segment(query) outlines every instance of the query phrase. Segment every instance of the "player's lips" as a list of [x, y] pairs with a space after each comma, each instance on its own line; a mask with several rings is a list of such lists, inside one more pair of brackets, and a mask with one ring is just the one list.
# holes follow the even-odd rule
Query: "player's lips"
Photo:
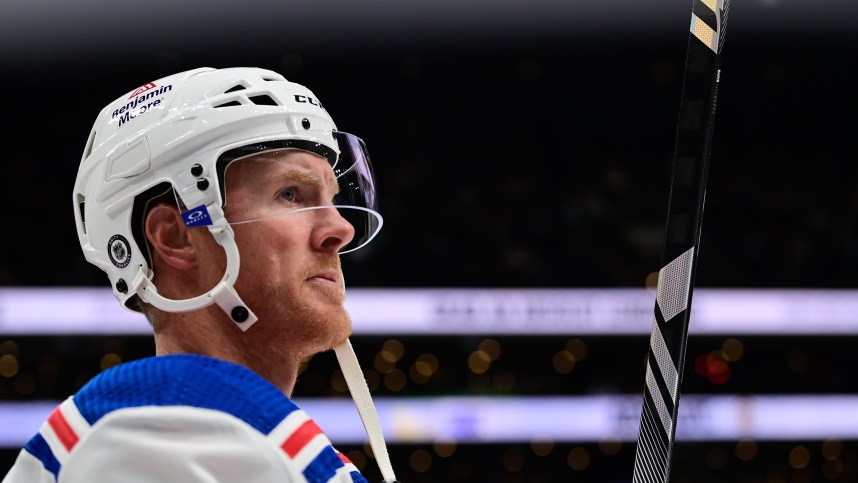
[[327, 271], [325, 272], [321, 272], [313, 275], [308, 278], [307, 281], [317, 281], [324, 282], [339, 283], [339, 277], [337, 273], [333, 271]]
[[342, 303], [344, 295], [344, 288], [341, 276], [338, 271], [325, 271], [316, 273], [309, 277], [306, 282], [308, 287], [312, 290], [318, 291], [330, 300], [338, 304]]

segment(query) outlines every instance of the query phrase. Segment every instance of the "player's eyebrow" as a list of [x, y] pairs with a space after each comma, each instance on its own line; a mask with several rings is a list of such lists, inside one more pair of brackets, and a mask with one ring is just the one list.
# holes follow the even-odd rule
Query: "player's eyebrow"
[[[320, 177], [302, 170], [298, 170], [293, 168], [290, 168], [277, 177], [287, 178], [298, 182], [315, 185], [321, 187], [325, 185], [324, 181]], [[329, 192], [332, 197], [339, 193], [340, 189], [337, 180], [335, 178], [329, 185]]]

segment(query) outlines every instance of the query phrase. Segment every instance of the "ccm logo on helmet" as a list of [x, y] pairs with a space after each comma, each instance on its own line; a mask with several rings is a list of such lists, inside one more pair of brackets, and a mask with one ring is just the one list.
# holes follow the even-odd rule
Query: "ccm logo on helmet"
[[295, 94], [294, 97], [296, 101], [296, 102], [303, 103], [309, 103], [324, 109], [323, 107], [318, 100], [313, 98], [313, 97], [308, 96], [300, 95]]
[[136, 90], [136, 94], [123, 106], [113, 111], [111, 119], [119, 118], [119, 126], [152, 109], [159, 107], [163, 99], [153, 99], [163, 95], [172, 90], [173, 85], [168, 85], [158, 88], [153, 82]]

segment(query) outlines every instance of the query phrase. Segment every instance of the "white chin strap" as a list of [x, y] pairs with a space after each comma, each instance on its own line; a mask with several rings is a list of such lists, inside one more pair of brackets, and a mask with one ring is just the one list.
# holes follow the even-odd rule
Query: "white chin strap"
[[340, 367], [367, 434], [369, 442], [385, 483], [397, 483], [387, 450], [379, 418], [364, 377], [350, 341], [346, 339], [344, 343], [334, 348]]
[[204, 294], [189, 299], [177, 300], [167, 298], [158, 293], [157, 288], [152, 281], [153, 271], [140, 268], [132, 281], [131, 290], [135, 293], [145, 302], [165, 311], [178, 313], [194, 311], [214, 304], [218, 305], [243, 332], [248, 329], [258, 320], [255, 315], [240, 298], [233, 286], [238, 275], [240, 260], [239, 251], [234, 239], [234, 233], [231, 226], [222, 221], [223, 215], [219, 208], [211, 209], [212, 218], [217, 223], [207, 226], [210, 232], [225, 251], [227, 264], [223, 277], [214, 287]]

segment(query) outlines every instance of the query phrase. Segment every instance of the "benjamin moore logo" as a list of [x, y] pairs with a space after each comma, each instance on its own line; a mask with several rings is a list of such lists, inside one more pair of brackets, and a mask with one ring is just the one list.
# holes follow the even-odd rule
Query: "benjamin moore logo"
[[172, 90], [172, 85], [158, 87], [154, 82], [150, 82], [134, 91], [126, 104], [113, 111], [111, 119], [119, 118], [118, 126], [120, 127], [132, 119], [153, 109], [161, 106], [163, 99], [163, 95]]
[[209, 214], [205, 205], [201, 205], [191, 209], [182, 213], [183, 220], [186, 226], [191, 227], [210, 225], [213, 224]]

